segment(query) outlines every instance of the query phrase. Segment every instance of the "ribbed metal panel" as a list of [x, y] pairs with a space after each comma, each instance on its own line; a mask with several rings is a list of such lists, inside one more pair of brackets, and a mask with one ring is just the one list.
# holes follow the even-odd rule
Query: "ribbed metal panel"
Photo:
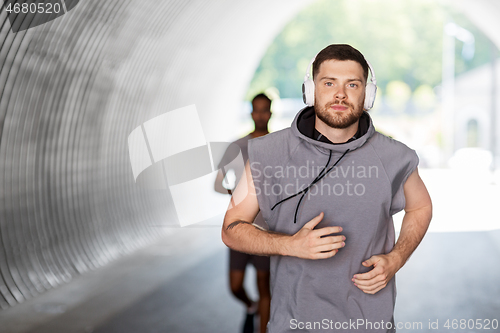
[[[177, 222], [169, 192], [145, 190], [135, 185], [128, 154], [127, 137], [133, 129], [155, 116], [189, 104], [197, 104], [208, 140], [213, 141], [222, 129], [216, 123], [226, 115], [232, 114], [264, 50], [287, 18], [309, 1], [275, 1], [271, 4], [265, 1], [153, 0], [83, 0], [67, 14], [40, 26], [13, 33], [5, 10], [0, 15], [0, 268], [0, 308], [6, 308], [71, 280], [74, 276], [95, 269], [164, 235], [174, 233]], [[170, 228], [157, 228], [166, 224]]]

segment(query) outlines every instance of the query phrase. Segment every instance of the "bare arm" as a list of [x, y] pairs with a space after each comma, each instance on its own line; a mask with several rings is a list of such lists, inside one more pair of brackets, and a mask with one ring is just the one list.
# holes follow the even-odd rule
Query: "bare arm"
[[316, 225], [322, 220], [324, 213], [320, 214], [304, 225], [302, 229], [293, 235], [284, 234], [265, 230], [249, 222], [254, 220], [259, 211], [259, 207], [254, 184], [250, 169], [249, 162], [245, 167], [245, 171], [233, 194], [230, 204], [225, 216], [222, 231], [222, 240], [228, 247], [241, 252], [260, 255], [279, 255], [294, 256], [309, 259], [319, 259], [333, 257], [344, 244], [345, 237], [341, 235], [337, 236], [321, 237], [329, 234], [341, 232], [341, 227], [329, 227], [313, 230]]
[[219, 169], [216, 179], [214, 183], [214, 190], [219, 193], [226, 194], [231, 194], [231, 190], [226, 189], [222, 184], [223, 180], [224, 180], [224, 176], [221, 170]]
[[399, 238], [392, 251], [389, 254], [375, 255], [361, 264], [366, 267], [375, 267], [367, 273], [354, 275], [352, 280], [356, 286], [366, 293], [373, 294], [384, 288], [398, 270], [402, 268], [403, 266], [420, 243], [426, 233], [432, 217], [432, 203], [427, 190], [416, 169], [409, 177], [404, 186], [404, 192], [406, 201], [405, 212]]
[[404, 187], [405, 198], [406, 198], [405, 212], [399, 237], [397, 242], [391, 252], [392, 255], [399, 258], [400, 264], [400, 268], [403, 266], [420, 243], [424, 236], [429, 226], [432, 216], [432, 204], [431, 199], [427, 190], [416, 169], [408, 179]]

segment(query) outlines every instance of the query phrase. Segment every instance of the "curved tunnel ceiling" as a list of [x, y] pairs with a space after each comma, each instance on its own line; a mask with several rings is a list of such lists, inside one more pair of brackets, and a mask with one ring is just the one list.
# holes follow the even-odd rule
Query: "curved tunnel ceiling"
[[498, 15], [500, 12], [500, 2], [493, 0], [459, 0], [450, 4], [457, 6], [468, 18], [474, 24], [495, 44], [498, 49], [500, 49], [500, 22], [498, 19]]
[[13, 33], [5, 10], [1, 12], [0, 49], [0, 118], [2, 122], [0, 148], [0, 186], [1, 190], [0, 307], [5, 308], [66, 282], [76, 275], [103, 265], [120, 255], [143, 245], [171, 229], [150, 227], [166, 220], [176, 220], [168, 193], [145, 191], [135, 186], [130, 164], [127, 137], [133, 129], [155, 116], [192, 103], [197, 106], [207, 139], [214, 140], [220, 131], [216, 125], [222, 110], [235, 110], [263, 52], [287, 19], [309, 1], [234, 1], [182, 0], [154, 1], [93, 0], [83, 1], [65, 15], [41, 26]]
[[[0, 308], [6, 308], [71, 280], [74, 276], [103, 265], [122, 254], [133, 250], [168, 232], [168, 228], [153, 228], [159, 221], [176, 220], [169, 194], [164, 191], [147, 191], [136, 187], [130, 165], [127, 137], [136, 128], [148, 120], [169, 111], [192, 104], [196, 105], [207, 142], [223, 139], [220, 125], [234, 114], [256, 67], [266, 48], [288, 19], [311, 1], [307, 0], [242, 1], [176, 0], [161, 1], [151, 0], [81, 0], [73, 10], [49, 23], [13, 34], [5, 9], [0, 13], [0, 184], [1, 192], [0, 213]], [[496, 16], [500, 13], [499, 5], [494, 1], [480, 0], [481, 10]], [[471, 16], [499, 46], [498, 27], [486, 26]], [[462, 1], [466, 6], [473, 1]]]

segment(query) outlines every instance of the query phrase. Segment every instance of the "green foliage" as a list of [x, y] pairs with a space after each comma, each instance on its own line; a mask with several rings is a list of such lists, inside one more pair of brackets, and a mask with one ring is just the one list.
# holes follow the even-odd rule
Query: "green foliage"
[[431, 86], [425, 84], [416, 88], [413, 94], [413, 99], [415, 104], [418, 109], [423, 110], [431, 110], [435, 107], [437, 102], [437, 98], [435, 93]]
[[489, 61], [490, 57], [490, 41], [467, 20], [450, 8], [444, 7], [433, 0], [321, 0], [306, 8], [290, 21], [268, 49], [259, 66], [249, 88], [247, 98], [271, 86], [279, 89], [282, 98], [301, 98], [301, 85], [307, 67], [312, 57], [325, 46], [335, 43], [347, 43], [360, 50], [372, 64], [376, 72], [378, 84], [384, 91], [389, 82], [397, 80], [404, 81], [412, 91], [422, 85], [434, 87], [441, 82], [442, 42], [444, 24], [451, 20], [472, 32], [476, 39], [476, 54], [472, 60], [466, 61], [461, 56], [462, 42], [456, 41], [456, 70], [457, 74], [476, 67]]
[[386, 93], [388, 105], [394, 109], [400, 111], [404, 111], [404, 108], [411, 97], [412, 92], [409, 86], [405, 82], [401, 81], [394, 80], [387, 84], [387, 93]]

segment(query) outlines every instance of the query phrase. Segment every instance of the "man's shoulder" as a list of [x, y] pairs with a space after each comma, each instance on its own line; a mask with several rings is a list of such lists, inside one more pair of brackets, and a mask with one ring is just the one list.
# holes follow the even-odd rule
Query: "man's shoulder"
[[247, 146], [248, 142], [248, 141], [252, 139], [251, 134], [249, 134], [236, 140], [232, 142], [232, 143], [237, 145], [241, 147], [242, 146]]
[[375, 132], [370, 141], [370, 143], [383, 166], [390, 177], [395, 177], [399, 174], [405, 174], [410, 171], [412, 171], [418, 166], [419, 160], [416, 151], [410, 148], [403, 143], [393, 138], [378, 132]]
[[250, 141], [255, 142], [261, 141], [266, 143], [277, 142], [281, 141], [281, 139], [287, 138], [291, 133], [291, 129], [292, 128], [289, 127], [282, 129], [257, 138], [250, 139]]
[[249, 140], [248, 144], [249, 154], [251, 160], [260, 159], [267, 159], [272, 157], [274, 159], [278, 158], [279, 159], [283, 158], [288, 155], [290, 150], [289, 147], [294, 144], [293, 136], [291, 128], [286, 128], [281, 130], [273, 132], [261, 137], [256, 138]]
[[391, 137], [381, 133], [376, 130], [369, 142], [375, 150], [379, 153], [386, 155], [397, 155], [403, 153], [408, 153], [415, 151], [403, 143]]

